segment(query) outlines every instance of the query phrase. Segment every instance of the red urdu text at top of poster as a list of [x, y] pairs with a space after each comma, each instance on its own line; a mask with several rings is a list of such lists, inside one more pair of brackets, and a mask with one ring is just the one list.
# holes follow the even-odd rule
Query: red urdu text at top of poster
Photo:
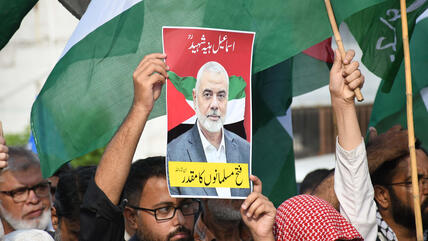
[[[165, 28], [163, 33], [164, 39], [164, 49], [167, 56], [166, 62], [173, 72], [182, 77], [188, 76], [192, 76], [196, 78], [197, 72], [202, 65], [210, 61], [216, 61], [224, 66], [229, 76], [234, 75], [243, 77], [249, 87], [250, 86], [251, 70], [251, 52], [253, 35], [234, 32], [226, 32], [214, 30], [198, 29], [173, 29]], [[183, 95], [175, 89], [171, 82], [168, 82], [168, 130], [170, 130], [189, 118], [194, 115], [193, 109], [186, 103]], [[205, 39], [217, 46], [220, 37], [227, 35], [228, 45], [235, 43], [233, 51], [230, 47], [227, 53], [224, 49], [215, 53], [203, 54], [201, 50], [194, 54], [189, 47], [200, 42], [203, 34]], [[250, 118], [251, 114], [250, 93], [250, 88], [246, 88], [246, 105], [244, 126], [246, 130], [247, 138], [250, 142], [251, 132]]]

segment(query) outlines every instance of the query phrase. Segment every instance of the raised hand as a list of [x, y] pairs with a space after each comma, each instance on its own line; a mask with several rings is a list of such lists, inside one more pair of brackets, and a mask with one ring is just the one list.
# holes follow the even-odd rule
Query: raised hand
[[342, 62], [342, 57], [337, 49], [335, 52], [335, 59], [332, 67], [330, 73], [330, 87], [329, 85], [332, 100], [332, 104], [353, 104], [355, 95], [354, 90], [358, 87], [362, 87], [364, 83], [364, 77], [361, 73], [359, 69], [359, 63], [355, 61], [351, 62], [355, 55], [355, 52], [352, 50], [347, 51], [345, 58]]
[[165, 81], [168, 76], [167, 72], [169, 68], [164, 61], [167, 55], [159, 53], [154, 53], [146, 56], [141, 61], [136, 69], [133, 74], [134, 86], [134, 99], [133, 106], [139, 108], [144, 111], [149, 112], [153, 109], [154, 103], [160, 96], [162, 87]]
[[251, 174], [250, 178], [253, 182], [254, 188], [253, 192], [248, 196], [241, 206], [241, 215], [244, 222], [249, 229], [255, 241], [266, 240], [274, 240], [273, 231], [273, 227], [275, 220], [276, 213], [276, 209], [273, 204], [269, 199], [262, 194], [262, 181], [257, 177]]

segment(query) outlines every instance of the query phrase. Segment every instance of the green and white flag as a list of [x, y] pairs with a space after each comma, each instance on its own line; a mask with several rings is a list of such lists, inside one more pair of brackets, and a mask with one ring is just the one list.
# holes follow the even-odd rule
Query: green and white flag
[[0, 17], [1, 21], [0, 34], [0, 50], [7, 44], [10, 39], [19, 28], [21, 23], [23, 19], [26, 15], [34, 6], [39, 0], [12, 0], [14, 1], [6, 0], [0, 0]]
[[[428, 53], [427, 49], [428, 41], [428, 9], [418, 18], [410, 44], [411, 63], [413, 87], [413, 110], [415, 130], [416, 137], [421, 141], [424, 148], [428, 151], [428, 132], [426, 126], [428, 122], [428, 80], [426, 72], [428, 64]], [[384, 93], [379, 89], [374, 104], [369, 126], [375, 126], [379, 133], [385, 132], [394, 125], [399, 124], [406, 128], [407, 127], [406, 106], [406, 96], [405, 79], [404, 62], [400, 68], [389, 93]], [[385, 84], [385, 80], [383, 80], [381, 85]]]
[[[359, 44], [363, 52], [362, 63], [371, 71], [385, 81], [382, 86], [382, 91], [387, 92], [390, 90], [403, 58], [402, 29], [401, 24], [400, 1], [391, 0], [377, 5], [360, 12], [347, 19], [346, 22], [351, 32]], [[428, 1], [424, 0], [407, 0], [407, 13], [409, 38], [411, 37], [417, 19], [428, 7]]]
[[[49, 176], [64, 163], [107, 144], [123, 121], [132, 103], [133, 95], [132, 73], [145, 54], [162, 51], [161, 40], [162, 26], [184, 26], [216, 28], [256, 32], [253, 60], [253, 73], [258, 73], [278, 64], [317, 43], [331, 36], [331, 29], [323, 1], [278, 0], [260, 1], [236, 0], [232, 1], [222, 0], [215, 1], [199, 0], [182, 1], [150, 0], [92, 0], [65, 48], [61, 57], [49, 76], [44, 86], [33, 105], [31, 116], [31, 126], [41, 162], [43, 175]], [[253, 171], [264, 181], [264, 193], [277, 204], [296, 192], [291, 132], [287, 132], [287, 112], [291, 99], [290, 95], [283, 92], [285, 88], [277, 88], [276, 84], [292, 84], [287, 81], [288, 76], [278, 75], [274, 85], [272, 79], [253, 79], [254, 92], [253, 107]], [[385, 0], [333, 0], [332, 2], [338, 22], [359, 11]], [[165, 91], [152, 110], [151, 119], [165, 114]], [[275, 96], [277, 101], [269, 100]]]

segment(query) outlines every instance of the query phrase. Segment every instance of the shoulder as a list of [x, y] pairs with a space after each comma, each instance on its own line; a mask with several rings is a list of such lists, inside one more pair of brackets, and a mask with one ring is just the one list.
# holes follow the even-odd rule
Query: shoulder
[[173, 148], [183, 144], [183, 142], [188, 141], [192, 139], [192, 135], [193, 127], [192, 128], [188, 130], [176, 138], [172, 140], [172, 141], [168, 143], [168, 148]]
[[225, 139], [228, 141], [232, 141], [232, 142], [237, 144], [240, 148], [248, 149], [248, 150], [250, 149], [250, 145], [248, 141], [247, 140], [232, 132], [225, 129], [224, 128]]

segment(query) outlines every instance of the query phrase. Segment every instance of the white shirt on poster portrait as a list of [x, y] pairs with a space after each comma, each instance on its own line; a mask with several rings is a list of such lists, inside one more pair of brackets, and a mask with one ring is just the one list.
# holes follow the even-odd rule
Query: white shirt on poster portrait
[[[201, 130], [199, 126], [199, 123], [197, 121], [197, 125], [202, 144], [206, 159], [208, 163], [227, 163], [226, 159], [225, 146], [224, 136], [224, 132], [223, 128], [221, 129], [222, 135], [222, 137], [220, 145], [218, 149], [214, 146], [206, 139]], [[231, 197], [231, 193], [230, 188], [222, 188], [218, 187], [217, 186], [216, 191], [219, 197], [225, 198], [229, 198]]]

